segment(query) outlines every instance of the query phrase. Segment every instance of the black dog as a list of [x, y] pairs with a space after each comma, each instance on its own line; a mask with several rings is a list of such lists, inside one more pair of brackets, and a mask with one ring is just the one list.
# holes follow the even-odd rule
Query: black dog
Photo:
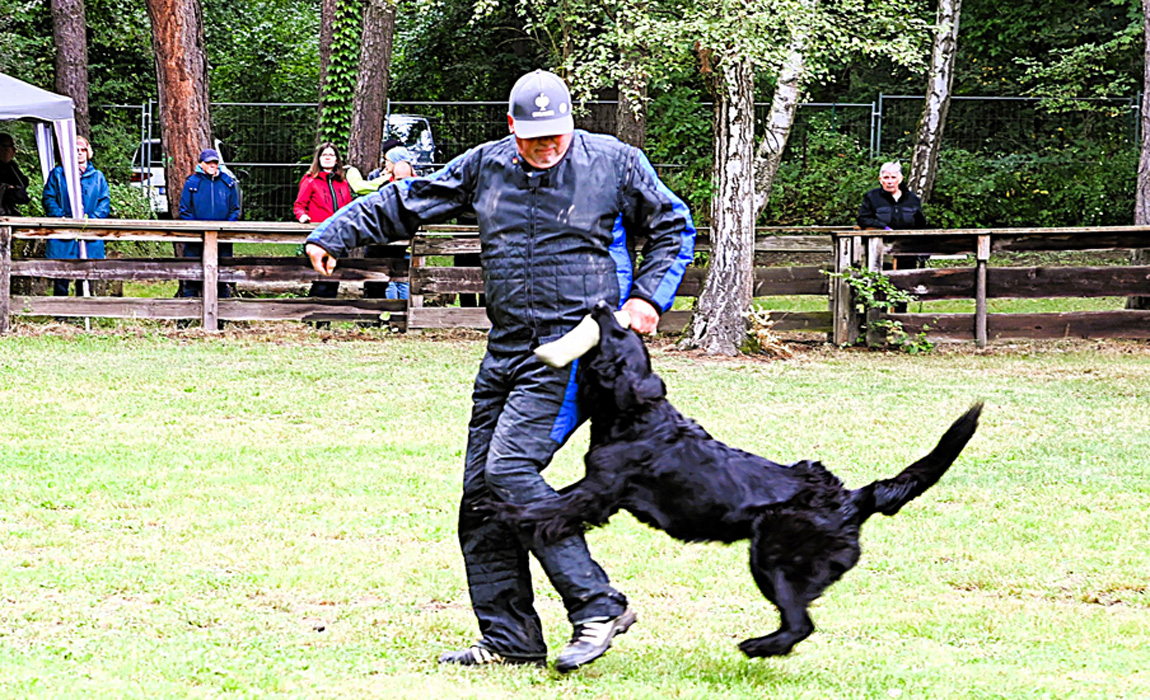
[[972, 407], [950, 427], [934, 450], [891, 479], [879, 480], [857, 490], [849, 490], [819, 462], [805, 461], [785, 466], [722, 444], [665, 400], [665, 385], [652, 371], [648, 353], [637, 333], [621, 327], [605, 304], [592, 311], [600, 330], [600, 342], [581, 360], [580, 399], [591, 415], [591, 437], [584, 478], [562, 490], [559, 498], [522, 506], [500, 503], [486, 504], [498, 517], [515, 521], [543, 541], [554, 541], [604, 523], [620, 509], [629, 511], [639, 520], [680, 540], [730, 542], [751, 538], [751, 571], [760, 591], [780, 610], [781, 627], [769, 635], [743, 641], [739, 648], [749, 657], [784, 655], [815, 630], [807, 607], [859, 561], [859, 527], [875, 512], [891, 515], [935, 484], [960, 453], [977, 428], [981, 404]]

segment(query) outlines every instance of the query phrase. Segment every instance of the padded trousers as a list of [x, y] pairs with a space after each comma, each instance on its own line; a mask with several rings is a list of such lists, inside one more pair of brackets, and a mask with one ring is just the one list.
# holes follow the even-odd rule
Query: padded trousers
[[575, 368], [551, 369], [526, 350], [512, 355], [486, 353], [477, 376], [474, 389], [459, 522], [459, 533], [473, 609], [477, 617], [484, 647], [503, 655], [527, 659], [545, 659], [547, 650], [534, 602], [527, 552], [534, 555], [564, 603], [571, 624], [614, 617], [626, 610], [627, 598], [611, 587], [606, 573], [591, 557], [583, 536], [575, 536], [536, 549], [531, 539], [506, 524], [474, 513], [469, 504], [488, 493], [509, 503], [522, 504], [558, 497], [540, 474], [580, 422], [576, 406]]

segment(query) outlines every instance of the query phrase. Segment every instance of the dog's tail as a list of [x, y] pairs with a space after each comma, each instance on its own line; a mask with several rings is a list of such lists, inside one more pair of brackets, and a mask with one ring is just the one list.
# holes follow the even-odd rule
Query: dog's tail
[[891, 479], [879, 480], [855, 491], [853, 497], [860, 516], [860, 524], [876, 512], [889, 516], [895, 514], [906, 504], [923, 493], [937, 482], [956, 459], [977, 429], [982, 406], [981, 402], [974, 405], [949, 428], [933, 450]]

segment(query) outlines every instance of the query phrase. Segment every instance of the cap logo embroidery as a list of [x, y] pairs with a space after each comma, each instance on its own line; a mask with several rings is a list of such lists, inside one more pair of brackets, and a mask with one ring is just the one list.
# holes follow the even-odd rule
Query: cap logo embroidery
[[538, 111], [532, 112], [531, 116], [535, 118], [540, 117], [547, 117], [554, 116], [554, 110], [546, 109], [550, 104], [550, 100], [545, 94], [541, 93], [535, 98], [535, 105], [539, 108]]

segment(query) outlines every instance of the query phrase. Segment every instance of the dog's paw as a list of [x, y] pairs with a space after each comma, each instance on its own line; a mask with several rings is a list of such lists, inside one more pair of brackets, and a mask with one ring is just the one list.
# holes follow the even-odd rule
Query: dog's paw
[[739, 648], [747, 657], [754, 658], [776, 656], [781, 656], [789, 654], [798, 640], [794, 640], [791, 635], [782, 635], [777, 632], [763, 637], [748, 639], [739, 644]]

